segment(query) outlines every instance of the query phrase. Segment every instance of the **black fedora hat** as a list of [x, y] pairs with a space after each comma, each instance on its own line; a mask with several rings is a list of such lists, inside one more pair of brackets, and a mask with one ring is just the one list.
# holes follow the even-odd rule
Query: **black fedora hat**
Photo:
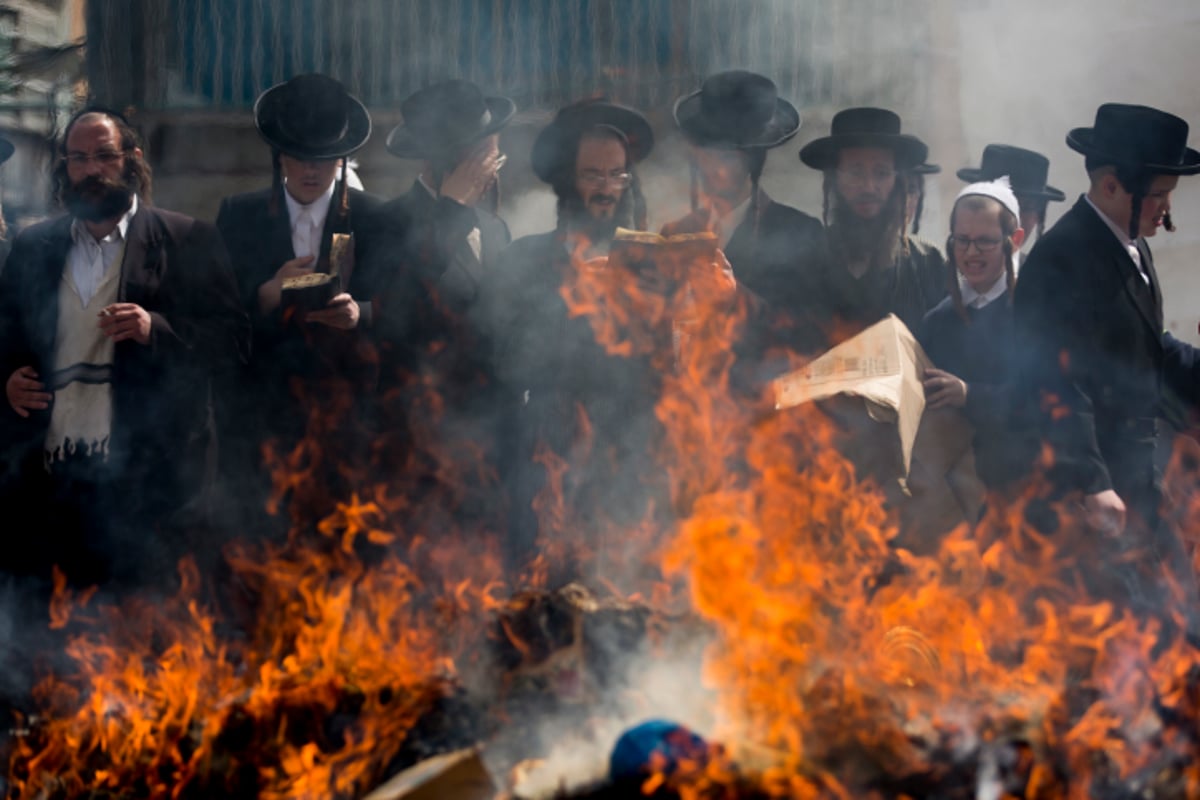
[[611, 103], [604, 99], [589, 99], [571, 105], [559, 110], [550, 124], [540, 132], [534, 143], [531, 156], [531, 166], [538, 178], [547, 183], [555, 183], [564, 169], [572, 169], [581, 134], [589, 128], [600, 126], [612, 127], [620, 131], [627, 141], [630, 161], [636, 163], [644, 159], [653, 149], [654, 139], [652, 127], [646, 118], [634, 109]]
[[441, 154], [454, 154], [477, 141], [498, 131], [510, 121], [516, 110], [514, 101], [506, 97], [485, 95], [475, 84], [461, 80], [450, 80], [426, 87], [407, 97], [401, 104], [402, 124], [394, 128], [387, 137], [386, 146], [389, 152], [400, 158], [425, 158]]
[[348, 155], [361, 147], [371, 135], [371, 119], [363, 104], [347, 92], [340, 82], [322, 74], [304, 74], [272, 87], [259, 96], [254, 107], [255, 124], [263, 138], [274, 148], [289, 156], [310, 160], [334, 159]]
[[942, 170], [941, 166], [936, 164], [922, 163], [911, 168], [909, 172], [918, 175], [927, 175], [940, 174]]
[[687, 140], [696, 146], [723, 149], [773, 148], [791, 139], [800, 129], [801, 119], [797, 109], [789, 102], [777, 96], [776, 84], [765, 76], [744, 70], [732, 70], [715, 74], [705, 79], [699, 90], [679, 98], [675, 104], [673, 114], [676, 123]]
[[1048, 158], [1035, 151], [1003, 144], [988, 144], [984, 149], [979, 168], [963, 168], [957, 171], [957, 177], [968, 183], [994, 180], [1008, 176], [1014, 195], [1052, 201], [1065, 201], [1065, 193], [1047, 184], [1049, 165]]
[[1098, 108], [1093, 127], [1072, 129], [1065, 139], [1068, 146], [1086, 156], [1091, 163], [1138, 169], [1145, 174], [1190, 175], [1200, 173], [1200, 152], [1187, 146], [1188, 125], [1186, 121], [1171, 114], [1145, 106], [1118, 104], [1104, 104]]
[[837, 164], [837, 156], [841, 149], [849, 147], [864, 147], [888, 149], [894, 152], [897, 170], [910, 170], [925, 163], [928, 155], [928, 148], [918, 137], [901, 133], [901, 121], [899, 116], [890, 110], [866, 107], [842, 110], [833, 117], [830, 135], [810, 142], [800, 150], [800, 158], [806, 165], [819, 170], [834, 169]]

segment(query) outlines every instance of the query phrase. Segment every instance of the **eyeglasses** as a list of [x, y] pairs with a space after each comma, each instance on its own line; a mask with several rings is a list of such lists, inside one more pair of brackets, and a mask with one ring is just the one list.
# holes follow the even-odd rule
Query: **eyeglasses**
[[92, 161], [103, 167], [113, 166], [119, 162], [124, 156], [123, 152], [116, 150], [105, 150], [92, 154], [77, 152], [66, 153], [65, 160], [69, 166], [81, 167], [86, 165]]
[[595, 170], [589, 170], [579, 173], [577, 177], [580, 183], [592, 189], [598, 189], [606, 185], [612, 185], [622, 189], [628, 187], [633, 179], [630, 172], [614, 172], [606, 174]]
[[958, 235], [953, 235], [949, 237], [950, 244], [955, 248], [965, 253], [969, 251], [970, 247], [974, 245], [977, 251], [981, 253], [990, 252], [994, 250], [1002, 243], [1002, 239], [987, 237], [972, 238]]
[[842, 181], [850, 185], [862, 186], [869, 182], [875, 184], [883, 184], [893, 181], [897, 174], [896, 170], [883, 167], [873, 169], [853, 168], [838, 168], [837, 173]]

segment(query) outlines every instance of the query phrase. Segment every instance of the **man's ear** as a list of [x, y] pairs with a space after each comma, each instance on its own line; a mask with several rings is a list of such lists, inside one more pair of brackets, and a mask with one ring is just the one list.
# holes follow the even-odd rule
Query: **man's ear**
[[1014, 250], [1019, 250], [1026, 238], [1026, 234], [1023, 228], [1017, 228], [1011, 236], [1011, 239], [1013, 244]]

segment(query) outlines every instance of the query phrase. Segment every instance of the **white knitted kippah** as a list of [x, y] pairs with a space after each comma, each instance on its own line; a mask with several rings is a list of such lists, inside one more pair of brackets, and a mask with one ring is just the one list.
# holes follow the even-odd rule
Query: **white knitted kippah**
[[990, 197], [997, 200], [1019, 220], [1020, 216], [1019, 204], [1012, 190], [1008, 176], [1003, 176], [994, 180], [972, 183], [963, 188], [957, 196], [955, 202], [966, 196], [979, 195]]

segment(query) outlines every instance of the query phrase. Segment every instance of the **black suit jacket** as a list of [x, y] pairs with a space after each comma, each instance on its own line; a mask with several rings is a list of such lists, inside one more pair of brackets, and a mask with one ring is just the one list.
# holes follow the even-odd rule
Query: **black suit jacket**
[[[245, 306], [261, 325], [257, 308], [257, 288], [272, 278], [284, 262], [295, 258], [290, 223], [285, 200], [280, 195], [276, 214], [272, 215], [270, 208], [271, 189], [227, 197], [222, 202], [216, 223], [229, 251]], [[382, 201], [373, 195], [351, 189], [349, 193], [349, 219], [344, 221], [336, 211], [341, 188], [335, 186], [334, 195], [329, 212], [326, 217], [319, 260], [328, 258], [333, 233], [353, 233], [355, 237], [355, 267], [344, 289], [357, 299], [368, 300], [374, 291], [369, 270], [359, 269], [365, 258], [365, 222]]]
[[[298, 378], [312, 386], [331, 373], [350, 375], [357, 385], [370, 384], [364, 360], [357, 355], [358, 346], [369, 339], [372, 310], [369, 302], [378, 289], [366, 261], [367, 220], [381, 201], [375, 196], [350, 189], [348, 220], [337, 213], [341, 185], [335, 185], [333, 200], [326, 217], [319, 261], [328, 258], [333, 233], [353, 233], [355, 242], [354, 265], [349, 278], [343, 277], [342, 290], [350, 293], [360, 305], [360, 326], [349, 332], [286, 320], [280, 308], [265, 316], [259, 311], [257, 293], [259, 286], [272, 278], [284, 263], [294, 258], [290, 221], [284, 197], [279, 196], [275, 215], [270, 212], [271, 189], [228, 197], [222, 201], [216, 224], [227, 246], [238, 283], [242, 304], [253, 322], [254, 346], [250, 369], [230, 391], [232, 401], [227, 421], [231, 436], [256, 448], [258, 440], [284, 435], [288, 444], [302, 433], [305, 415], [292, 394], [291, 379]], [[252, 454], [239, 453], [237, 459], [253, 458]]]
[[[119, 342], [114, 349], [113, 418], [108, 457], [130, 491], [143, 492], [146, 506], [168, 513], [201, 490], [212, 433], [210, 384], [213, 376], [227, 374], [248, 356], [249, 328], [224, 247], [213, 225], [180, 214], [142, 205], [130, 223], [121, 269], [118, 300], [138, 304], [151, 314], [151, 343]], [[26, 364], [45, 377], [53, 372], [59, 308], [58, 293], [71, 243], [71, 217], [65, 216], [29, 227], [17, 237], [0, 279], [0, 370], [6, 378]], [[6, 401], [2, 411], [6, 428], [7, 460], [40, 463], [50, 411], [32, 413], [28, 419], [18, 417]]]
[[[505, 221], [485, 210], [466, 206], [445, 197], [435, 198], [417, 181], [407, 193], [379, 207], [373, 217], [367, 258], [372, 274], [378, 276], [376, 333], [381, 349], [381, 387], [384, 394], [407, 375], [419, 372], [433, 374], [447, 403], [460, 409], [480, 394], [477, 387], [493, 382], [487, 357], [488, 347], [476, 316], [486, 279], [512, 239]], [[478, 257], [470, 244], [473, 229], [478, 229]]]
[[794, 208], [773, 201], [763, 192], [761, 196], [757, 223], [749, 214], [737, 228], [724, 249], [738, 282], [763, 299], [770, 308], [794, 315], [810, 314], [816, 298], [821, 266], [827, 261], [824, 231], [820, 221]]
[[1015, 293], [1015, 322], [1019, 356], [1020, 397], [1027, 420], [1037, 423], [1055, 451], [1054, 475], [1063, 488], [1091, 494], [1113, 488], [1127, 503], [1144, 504], [1143, 514], [1152, 513], [1157, 498], [1154, 459], [1154, 421], [1161, 416], [1166, 387], [1172, 387], [1194, 402], [1200, 381], [1195, 349], [1164, 333], [1161, 291], [1149, 248], [1139, 239], [1142, 261], [1150, 279], [1148, 283], [1115, 235], [1083, 197], [1037, 243], [1023, 265]]
[[[417, 181], [408, 192], [380, 206], [373, 217], [371, 240], [367, 257], [372, 274], [377, 275], [381, 289], [380, 316], [381, 336], [395, 342], [407, 342], [418, 348], [448, 334], [447, 321], [468, 314], [480, 299], [481, 288], [488, 272], [512, 239], [504, 220], [483, 209], [465, 206], [447, 197], [436, 198]], [[479, 257], [472, 249], [468, 239], [473, 229], [479, 229]]]

